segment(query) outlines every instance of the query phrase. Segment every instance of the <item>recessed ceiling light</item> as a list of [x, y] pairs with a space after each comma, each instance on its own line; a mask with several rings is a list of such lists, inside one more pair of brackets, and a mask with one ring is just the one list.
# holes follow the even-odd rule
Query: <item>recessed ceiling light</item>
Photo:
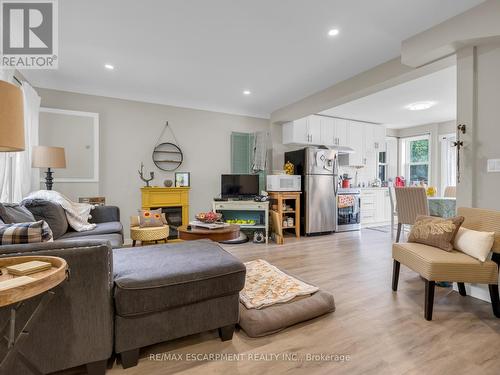
[[339, 34], [339, 30], [337, 29], [332, 29], [328, 31], [328, 35], [331, 36], [335, 36]]
[[247, 95], [251, 95], [251, 91], [249, 90], [245, 90], [244, 89], [243, 94], [249, 96]]
[[105, 64], [104, 67], [109, 70], [114, 70], [114, 66], [110, 64]]
[[423, 102], [418, 102], [412, 103], [406, 106], [405, 108], [409, 110], [414, 111], [425, 110], [430, 108], [437, 104], [436, 102], [432, 101], [421, 101]]

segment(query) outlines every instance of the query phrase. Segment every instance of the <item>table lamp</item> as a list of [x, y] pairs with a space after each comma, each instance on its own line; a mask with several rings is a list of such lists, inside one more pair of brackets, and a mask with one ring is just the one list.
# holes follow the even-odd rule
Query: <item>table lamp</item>
[[64, 148], [60, 147], [34, 146], [32, 154], [32, 167], [37, 168], [47, 168], [45, 181], [46, 189], [48, 190], [52, 190], [53, 182], [53, 173], [51, 169], [56, 168], [66, 168], [65, 152]]
[[25, 146], [24, 135], [24, 117], [23, 96], [20, 88], [10, 83], [0, 80], [0, 152], [11, 152], [24, 151]]

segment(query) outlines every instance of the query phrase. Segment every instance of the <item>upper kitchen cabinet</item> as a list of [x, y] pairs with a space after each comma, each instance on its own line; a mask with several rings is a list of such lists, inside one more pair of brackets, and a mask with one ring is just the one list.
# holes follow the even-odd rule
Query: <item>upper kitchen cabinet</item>
[[293, 144], [316, 145], [321, 144], [321, 122], [319, 116], [308, 116], [294, 121], [283, 124], [283, 129], [282, 134], [283, 140], [283, 144]]
[[290, 144], [317, 145], [334, 146], [347, 146], [347, 121], [340, 119], [324, 116], [312, 115], [283, 125], [283, 144]]
[[373, 142], [374, 150], [377, 152], [385, 152], [386, 150], [386, 130], [385, 126], [381, 125], [372, 125], [373, 135]]
[[347, 120], [343, 119], [335, 118], [333, 123], [334, 129], [335, 145], [340, 146], [348, 146], [347, 133]]
[[366, 165], [366, 156], [379, 152], [385, 151], [385, 127], [381, 125], [317, 115], [311, 115], [283, 125], [283, 144], [306, 145], [321, 145], [333, 147], [338, 146], [345, 146], [353, 148], [356, 151], [350, 159], [350, 165]]
[[323, 145], [330, 146], [335, 145], [336, 138], [334, 126], [334, 118], [329, 117], [325, 116], [321, 116], [320, 118], [320, 122], [321, 140]]
[[386, 151], [386, 143], [385, 145], [386, 131], [385, 126], [381, 125], [373, 124], [369, 123], [365, 123], [364, 128], [365, 126], [365, 154], [369, 155], [373, 153]]
[[329, 117], [327, 116], [314, 116], [320, 118], [321, 128], [321, 144], [328, 146], [347, 146], [347, 120]]
[[349, 164], [352, 166], [362, 166], [366, 164], [365, 149], [365, 140], [366, 126], [367, 124], [354, 121], [347, 121], [347, 146], [351, 147], [354, 151], [349, 158]]

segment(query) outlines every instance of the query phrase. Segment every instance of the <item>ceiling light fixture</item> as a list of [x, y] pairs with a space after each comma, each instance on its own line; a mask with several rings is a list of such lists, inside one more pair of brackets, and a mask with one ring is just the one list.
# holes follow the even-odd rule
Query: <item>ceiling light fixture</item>
[[328, 31], [328, 36], [337, 36], [339, 34], [339, 30], [337, 29], [332, 29]]
[[109, 70], [114, 70], [114, 66], [110, 64], [105, 64], [104, 67]]
[[249, 90], [245, 90], [244, 89], [243, 94], [247, 96], [250, 95], [251, 95], [251, 91]]
[[436, 102], [432, 101], [421, 101], [423, 102], [418, 102], [412, 103], [406, 106], [405, 108], [409, 110], [414, 111], [425, 110], [430, 108], [437, 104]]

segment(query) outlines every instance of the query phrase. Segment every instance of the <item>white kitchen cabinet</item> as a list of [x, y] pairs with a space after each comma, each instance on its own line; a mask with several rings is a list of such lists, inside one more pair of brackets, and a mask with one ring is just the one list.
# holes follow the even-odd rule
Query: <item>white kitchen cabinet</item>
[[319, 116], [321, 119], [321, 144], [328, 146], [347, 146], [347, 120], [335, 118], [324, 116]]
[[390, 221], [390, 213], [391, 213], [389, 192], [387, 188], [363, 188], [361, 191], [361, 224], [365, 227], [387, 225]]
[[321, 137], [321, 117], [319, 116], [310, 116], [308, 117], [307, 118], [309, 135], [310, 137], [310, 143], [314, 145], [320, 145], [322, 144]]
[[334, 135], [336, 143], [336, 145], [341, 146], [348, 146], [347, 133], [347, 120], [343, 119], [334, 118]]
[[374, 150], [377, 152], [385, 152], [386, 150], [386, 130], [385, 126], [381, 125], [373, 125], [372, 129], [373, 133], [373, 139], [372, 141], [374, 146]]
[[360, 166], [365, 165], [366, 161], [365, 152], [365, 133], [367, 124], [354, 121], [347, 121], [347, 146], [351, 147], [355, 152], [349, 156], [349, 164], [352, 166]]
[[322, 144], [327, 146], [331, 146], [335, 145], [336, 138], [335, 133], [335, 128], [334, 119], [330, 117], [322, 116], [320, 118], [320, 131], [321, 135], [320, 137]]
[[320, 118], [317, 116], [308, 116], [294, 121], [283, 124], [283, 129], [282, 134], [283, 140], [283, 144], [293, 144], [316, 145], [321, 145], [321, 129]]

